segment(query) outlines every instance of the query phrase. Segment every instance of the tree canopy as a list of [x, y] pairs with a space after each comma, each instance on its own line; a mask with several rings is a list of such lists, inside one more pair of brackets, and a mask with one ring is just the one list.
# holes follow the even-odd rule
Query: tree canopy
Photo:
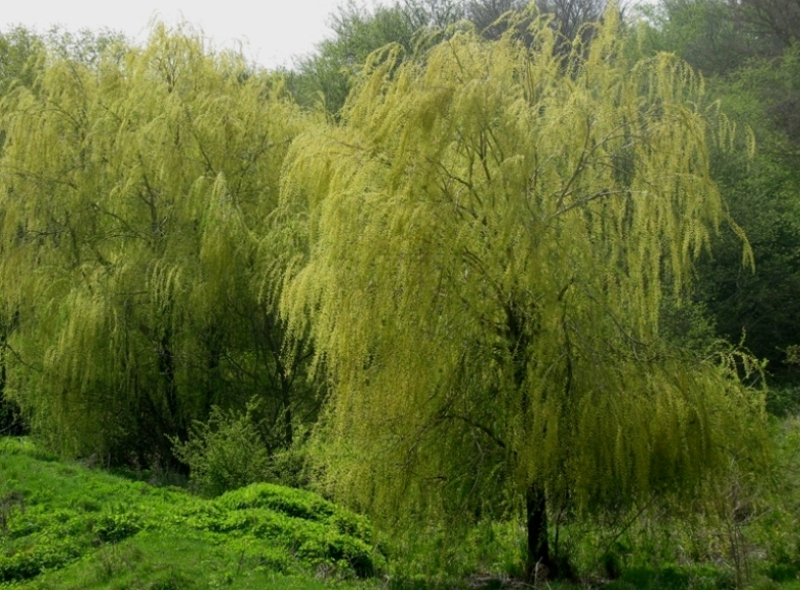
[[15, 328], [9, 339], [7, 392], [27, 409], [33, 426], [55, 448], [68, 455], [99, 453], [122, 462], [137, 454], [140, 462], [171, 458], [169, 435], [185, 436], [193, 419], [206, 420], [213, 405], [243, 409], [254, 397], [263, 400], [265, 443], [273, 450], [291, 445], [295, 405], [293, 378], [281, 361], [282, 330], [264, 294], [262, 243], [267, 218], [277, 203], [281, 162], [291, 140], [302, 126], [297, 108], [286, 99], [280, 79], [254, 75], [236, 54], [211, 54], [191, 31], [170, 32], [159, 26], [144, 48], [116, 46], [87, 61], [62, 52], [51, 52], [31, 85], [19, 85], [3, 98], [0, 121], [6, 140], [0, 164], [0, 297], [4, 318], [15, 318]]
[[342, 124], [300, 136], [290, 152], [283, 198], [287, 215], [302, 216], [306, 250], [287, 275], [282, 307], [296, 334], [312, 334], [317, 369], [326, 373], [332, 394], [320, 428], [319, 456], [331, 492], [381, 517], [468, 514], [526, 513], [529, 533], [528, 572], [548, 561], [546, 503], [566, 502], [579, 509], [623, 505], [654, 493], [691, 493], [710, 470], [723, 469], [750, 427], [760, 422], [761, 396], [738, 385], [731, 359], [692, 360], [668, 347], [660, 336], [660, 311], [665, 293], [680, 300], [691, 281], [693, 263], [722, 224], [732, 225], [709, 171], [709, 143], [729, 144], [734, 130], [703, 96], [703, 84], [684, 63], [665, 53], [633, 63], [624, 57], [612, 10], [587, 50], [577, 38], [568, 61], [556, 54], [557, 35], [543, 18], [531, 25], [532, 48], [521, 45], [510, 33], [494, 43], [462, 31], [418, 59], [401, 62], [392, 48], [373, 56], [344, 108]]

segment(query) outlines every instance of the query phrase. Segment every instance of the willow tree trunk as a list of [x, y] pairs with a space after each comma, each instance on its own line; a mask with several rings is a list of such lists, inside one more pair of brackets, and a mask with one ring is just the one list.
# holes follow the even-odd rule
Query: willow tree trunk
[[[531, 483], [526, 491], [527, 550], [525, 572], [526, 581], [533, 584], [540, 582], [548, 573], [557, 574], [552, 568], [548, 540], [548, 529], [545, 492], [539, 484]], [[525, 384], [527, 371], [525, 355], [531, 342], [531, 331], [526, 325], [526, 317], [521, 306], [513, 300], [506, 306], [506, 332], [513, 362], [515, 385], [518, 391], [522, 391], [522, 406], [524, 414], [530, 412], [530, 401]]]
[[163, 379], [165, 401], [169, 415], [168, 420], [173, 431], [181, 435], [185, 434], [181, 430], [180, 425], [183, 421], [179, 413], [178, 390], [176, 380], [175, 356], [172, 347], [172, 336], [170, 330], [166, 330], [160, 341], [160, 346], [158, 362], [159, 372]]
[[553, 568], [549, 550], [546, 499], [544, 491], [535, 484], [531, 484], [526, 493], [527, 535], [526, 580], [530, 583], [540, 582], [549, 574], [557, 575]]

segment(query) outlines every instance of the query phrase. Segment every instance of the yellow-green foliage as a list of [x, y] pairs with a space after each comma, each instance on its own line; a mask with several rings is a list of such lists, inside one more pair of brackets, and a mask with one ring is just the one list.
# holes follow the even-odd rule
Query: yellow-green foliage
[[[32, 416], [33, 424], [58, 449], [69, 454], [107, 453], [127, 439], [127, 450], [160, 442], [162, 454], [169, 445], [163, 434], [183, 434], [193, 418], [205, 419], [212, 404], [243, 406], [252, 395], [269, 396], [274, 387], [274, 350], [281, 340], [261, 295], [263, 273], [257, 253], [267, 218], [277, 203], [281, 165], [290, 141], [303, 125], [297, 109], [285, 99], [280, 80], [251, 70], [237, 54], [211, 54], [197, 35], [157, 27], [144, 48], [113, 47], [93, 66], [57, 56], [46, 57], [39, 76], [31, 87], [19, 86], [3, 99], [0, 125], [6, 138], [0, 166], [0, 300], [6, 309], [1, 317], [14, 318], [7, 394], [17, 399]], [[150, 432], [155, 440], [140, 439]]]
[[658, 318], [661, 299], [667, 289], [679, 301], [691, 279], [692, 262], [726, 218], [724, 206], [709, 175], [707, 141], [729, 142], [733, 130], [703, 97], [703, 84], [685, 64], [666, 54], [635, 63], [622, 58], [615, 13], [610, 11], [589, 48], [577, 44], [571, 58], [554, 57], [555, 35], [541, 19], [532, 24], [533, 49], [526, 49], [511, 36], [491, 43], [461, 32], [418, 59], [400, 61], [392, 47], [375, 54], [345, 108], [341, 125], [314, 129], [294, 142], [284, 182], [284, 200], [307, 247], [286, 276], [282, 307], [296, 332], [313, 334], [317, 368], [327, 373], [333, 395], [319, 431], [317, 452], [330, 492], [387, 518], [402, 514], [476, 514], [517, 508], [530, 484], [545, 488], [552, 499], [566, 496], [575, 506], [620, 505], [658, 490], [691, 493], [704, 474], [723, 467], [761, 422], [762, 396], [739, 385], [730, 364], [681, 360], [660, 343]]

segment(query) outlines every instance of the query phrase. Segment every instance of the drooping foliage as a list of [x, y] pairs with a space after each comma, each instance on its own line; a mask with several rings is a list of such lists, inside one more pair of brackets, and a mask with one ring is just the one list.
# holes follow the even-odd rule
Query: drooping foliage
[[[6, 94], [14, 84], [29, 82], [35, 77], [36, 58], [42, 48], [41, 38], [22, 27], [15, 27], [0, 33], [0, 97]], [[13, 314], [9, 315], [8, 311], [0, 303], [0, 435], [21, 434], [25, 431], [25, 426], [17, 403], [7, 398], [5, 394], [8, 370], [6, 359], [10, 352], [7, 345], [10, 334], [15, 330], [17, 323]], [[5, 143], [5, 137], [0, 133], [0, 151]]]
[[703, 84], [683, 62], [663, 53], [635, 63], [624, 58], [611, 11], [588, 49], [578, 40], [568, 61], [554, 54], [557, 38], [544, 19], [532, 24], [533, 47], [527, 48], [508, 35], [494, 43], [460, 32], [419, 59], [399, 63], [391, 49], [375, 55], [345, 107], [342, 124], [298, 137], [290, 154], [284, 189], [286, 215], [298, 220], [307, 251], [288, 272], [281, 306], [295, 332], [313, 336], [316, 369], [327, 374], [332, 396], [319, 430], [318, 457], [331, 492], [387, 520], [418, 515], [438, 517], [511, 513], [527, 509], [529, 525], [542, 526], [542, 503], [569, 503], [573, 508], [618, 507], [654, 493], [692, 493], [705, 474], [724, 467], [761, 418], [762, 397], [738, 384], [730, 358], [688, 362], [661, 341], [658, 310], [666, 293], [679, 302], [692, 280], [692, 264], [728, 217], [709, 171], [709, 141], [727, 145], [734, 130], [703, 96]]
[[[743, 269], [739, 263], [739, 239], [727, 230], [717, 248], [697, 266], [700, 277], [696, 299], [707, 308], [721, 336], [733, 341], [741, 341], [754, 355], [766, 361], [770, 384], [789, 384], [795, 380], [785, 351], [798, 341], [800, 316], [797, 312], [796, 294], [800, 285], [800, 197], [800, 180], [797, 163], [800, 147], [800, 62], [798, 48], [785, 34], [798, 34], [790, 25], [795, 1], [725, 3], [714, 0], [665, 0], [648, 10], [649, 25], [642, 27], [642, 46], [647, 52], [656, 48], [675, 52], [705, 75], [709, 95], [719, 100], [723, 110], [741, 126], [751, 127], [758, 147], [754, 158], [711, 149], [712, 172], [733, 216], [749, 237], [756, 263], [755, 271]], [[772, 27], [763, 17], [772, 14]]]
[[117, 45], [101, 51], [99, 59], [84, 63], [60, 52], [50, 53], [32, 86], [20, 85], [3, 99], [1, 125], [6, 139], [0, 167], [0, 295], [4, 317], [14, 317], [17, 327], [9, 339], [7, 391], [27, 410], [34, 427], [56, 449], [67, 454], [99, 453], [116, 460], [169, 457], [169, 435], [184, 437], [193, 419], [206, 420], [213, 405], [243, 409], [249, 400], [261, 398], [263, 437], [269, 451], [291, 444], [295, 410], [313, 410], [311, 396], [296, 395], [293, 369], [281, 362], [282, 329], [265, 296], [263, 264], [272, 264], [269, 255], [256, 256], [260, 248], [275, 252], [262, 240], [267, 218], [277, 203], [280, 168], [288, 146], [302, 124], [278, 80], [252, 71], [238, 55], [211, 53], [200, 38], [186, 31], [170, 32], [158, 26], [143, 49]]
[[607, 5], [604, 0], [478, 0], [395, 0], [389, 3], [376, 3], [372, 10], [352, 0], [341, 5], [330, 18], [332, 37], [318, 44], [315, 52], [298, 60], [293, 69], [287, 72], [287, 85], [302, 106], [321, 106], [331, 114], [337, 116], [370, 54], [390, 43], [401, 45], [408, 56], [425, 51], [436, 42], [448, 37], [460, 28], [475, 28], [480, 35], [489, 39], [497, 39], [512, 25], [526, 44], [531, 41], [526, 32], [530, 14], [526, 7], [533, 4], [541, 13], [550, 16], [549, 26], [558, 32], [560, 42], [553, 48], [561, 54], [569, 53], [571, 40], [580, 33], [585, 42], [593, 29], [584, 26], [598, 21]]
[[4, 95], [15, 80], [23, 80], [30, 81], [32, 77], [31, 67], [35, 61], [36, 56], [42, 45], [41, 39], [30, 31], [22, 27], [15, 27], [0, 33], [0, 95]]

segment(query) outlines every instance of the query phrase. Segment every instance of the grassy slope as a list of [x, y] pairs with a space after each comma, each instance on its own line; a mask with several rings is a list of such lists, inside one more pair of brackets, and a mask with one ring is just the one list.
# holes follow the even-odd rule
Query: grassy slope
[[[357, 580], [372, 570], [385, 571], [385, 560], [373, 547], [368, 521], [311, 493], [261, 483], [205, 501], [176, 488], [158, 488], [52, 458], [25, 441], [0, 438], [0, 590], [124, 590], [261, 589], [321, 590], [333, 586], [344, 589], [376, 590], [381, 584], [374, 579]], [[731, 566], [709, 562], [679, 565], [666, 554], [662, 567], [651, 567], [636, 534], [630, 533], [637, 560], [622, 568], [622, 577], [604, 586], [610, 590], [661, 589], [684, 590], [722, 590], [735, 586]], [[468, 543], [459, 549], [459, 556], [467, 562], [454, 579], [414, 573], [407, 563], [392, 588], [468, 587], [500, 588], [506, 566], [487, 566], [478, 549], [499, 542], [507, 550], [507, 541], [494, 541], [484, 533], [473, 539], [473, 556]], [[758, 563], [768, 555], [754, 552], [752, 588], [800, 590], [800, 565], [792, 556], [770, 563]], [[758, 519], [760, 529], [793, 545], [798, 541], [794, 521], [782, 523], [787, 514], [775, 512], [779, 521]], [[416, 558], [434, 559], [443, 548], [423, 534]], [[469, 571], [495, 572], [480, 583]], [[667, 537], [680, 544], [680, 530], [669, 530]], [[550, 583], [550, 589], [569, 590], [577, 586]], [[749, 532], [756, 541], [762, 534], [755, 530]], [[596, 579], [585, 584], [590, 587], [603, 583]]]
[[382, 566], [382, 557], [372, 549], [368, 522], [361, 517], [337, 507], [310, 493], [260, 483], [207, 501], [175, 489], [156, 488], [69, 463], [58, 462], [37, 450], [32, 444], [13, 439], [0, 439], [0, 589], [106, 589], [179, 590], [199, 588], [262, 588], [317, 589], [330, 586], [336, 579], [341, 586], [372, 585], [354, 579]]

